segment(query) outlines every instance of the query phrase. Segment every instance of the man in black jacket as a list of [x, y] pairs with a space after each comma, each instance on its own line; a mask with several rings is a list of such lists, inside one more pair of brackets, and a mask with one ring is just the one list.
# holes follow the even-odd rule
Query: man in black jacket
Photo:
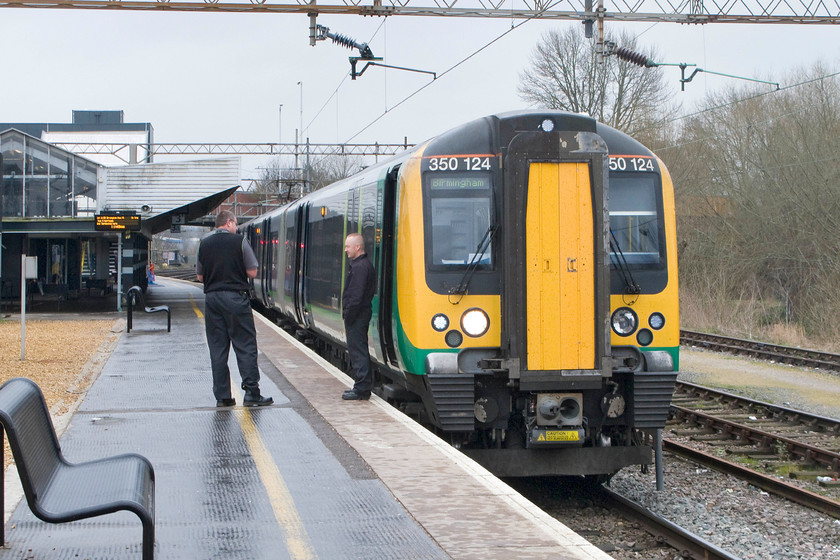
[[218, 407], [235, 406], [235, 401], [231, 396], [230, 374], [228, 360], [231, 343], [235, 351], [244, 393], [243, 406], [265, 406], [273, 403], [273, 398], [261, 396], [259, 385], [260, 376], [257, 363], [257, 346], [255, 326], [250, 301], [248, 279], [257, 277], [258, 262], [252, 249], [243, 236], [237, 233], [237, 219], [231, 211], [221, 211], [215, 220], [216, 230], [201, 241], [198, 253], [196, 272], [198, 280], [204, 283], [205, 301], [205, 331], [211, 358], [214, 394]]
[[357, 233], [352, 233], [345, 239], [345, 253], [350, 260], [350, 264], [342, 298], [342, 316], [344, 320], [347, 345], [353, 377], [355, 381], [353, 389], [344, 392], [342, 396], [343, 400], [366, 400], [370, 397], [373, 381], [368, 344], [368, 329], [372, 314], [371, 302], [376, 288], [376, 280], [373, 266], [365, 251], [363, 237]]

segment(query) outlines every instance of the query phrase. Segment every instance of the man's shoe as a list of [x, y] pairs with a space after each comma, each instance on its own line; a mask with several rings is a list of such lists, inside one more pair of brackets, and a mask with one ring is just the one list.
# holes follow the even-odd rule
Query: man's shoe
[[274, 403], [273, 398], [260, 396], [255, 398], [252, 397], [250, 398], [246, 395], [243, 401], [243, 406], [250, 407], [266, 406]]
[[230, 407], [235, 406], [236, 403], [234, 398], [227, 398], [225, 399], [221, 399], [217, 401], [216, 406], [219, 407]]
[[369, 392], [358, 392], [355, 390], [347, 390], [342, 395], [342, 400], [369, 400], [371, 393]]

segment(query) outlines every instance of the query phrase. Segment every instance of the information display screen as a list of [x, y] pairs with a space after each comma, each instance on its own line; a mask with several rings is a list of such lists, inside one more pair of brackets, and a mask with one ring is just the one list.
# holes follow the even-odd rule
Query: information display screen
[[474, 175], [460, 174], [455, 175], [434, 175], [429, 178], [429, 185], [432, 190], [488, 190], [491, 186], [491, 182], [489, 174]]
[[133, 213], [122, 213], [113, 212], [105, 213], [95, 214], [95, 231], [139, 231], [141, 219], [139, 214]]

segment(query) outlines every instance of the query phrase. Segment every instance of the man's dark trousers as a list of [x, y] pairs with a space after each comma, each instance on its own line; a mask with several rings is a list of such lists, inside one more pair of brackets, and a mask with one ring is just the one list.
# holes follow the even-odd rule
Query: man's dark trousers
[[232, 343], [236, 355], [238, 367], [242, 380], [242, 387], [246, 393], [259, 393], [259, 374], [257, 362], [257, 351], [255, 325], [248, 295], [242, 292], [230, 291], [213, 291], [205, 294], [205, 329], [211, 356], [211, 363], [213, 378], [213, 392], [217, 401], [231, 398], [230, 385], [230, 371], [228, 365], [229, 350]]
[[369, 308], [360, 313], [352, 322], [345, 321], [346, 338], [352, 373], [355, 383], [353, 389], [358, 393], [371, 393], [373, 382], [368, 345], [368, 329], [372, 314]]

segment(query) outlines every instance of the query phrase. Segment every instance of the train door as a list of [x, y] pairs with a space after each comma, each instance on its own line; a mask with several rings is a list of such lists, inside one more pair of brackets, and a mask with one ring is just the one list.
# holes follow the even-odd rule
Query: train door
[[609, 348], [609, 269], [605, 251], [609, 224], [604, 202], [607, 190], [606, 145], [594, 132], [521, 133], [511, 141], [505, 161], [505, 180], [503, 214], [505, 268], [502, 287], [502, 345], [507, 357], [517, 364], [521, 390], [595, 388], [601, 385], [601, 375], [610, 375]]
[[528, 172], [526, 218], [526, 296], [527, 350], [529, 370], [592, 370], [595, 366], [595, 347], [593, 333], [595, 296], [592, 196], [588, 164], [577, 162], [560, 163], [550, 162], [530, 162]]
[[273, 253], [273, 248], [271, 244], [271, 217], [267, 217], [262, 224], [262, 228], [260, 242], [262, 250], [262, 257], [261, 261], [263, 265], [259, 273], [261, 290], [259, 294], [261, 301], [265, 302], [268, 306], [272, 305], [269, 284], [271, 272], [274, 264]]
[[[268, 269], [266, 295], [266, 300], [269, 306], [274, 306], [275, 302], [275, 295], [277, 295], [277, 285], [278, 267], [282, 261], [280, 258], [280, 244], [279, 240], [280, 230], [273, 226], [269, 231], [269, 255], [270, 265]], [[275, 218], [273, 221], [275, 225], [279, 223], [279, 219]]]
[[381, 232], [379, 278], [379, 308], [378, 327], [382, 349], [382, 355], [387, 362], [394, 366], [399, 366], [394, 345], [392, 316], [393, 310], [394, 254], [394, 233], [396, 214], [396, 196], [399, 167], [395, 167], [387, 175], [384, 187], [382, 206]]
[[299, 324], [307, 328], [311, 325], [308, 304], [308, 299], [307, 295], [308, 291], [306, 269], [307, 271], [307, 238], [309, 207], [309, 203], [302, 203], [297, 209], [297, 230], [298, 236], [297, 240], [296, 269], [295, 310], [297, 320]]

